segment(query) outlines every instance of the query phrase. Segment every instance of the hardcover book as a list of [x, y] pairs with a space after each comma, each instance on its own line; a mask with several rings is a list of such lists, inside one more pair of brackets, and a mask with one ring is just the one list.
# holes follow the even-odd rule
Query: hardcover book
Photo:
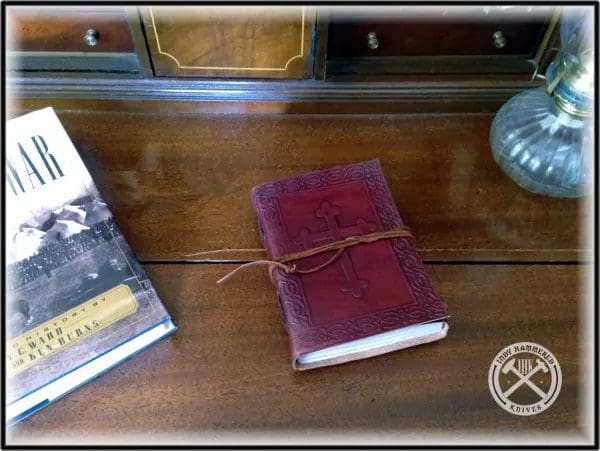
[[[288, 333], [294, 369], [302, 370], [346, 362], [438, 340], [446, 336], [448, 330], [446, 305], [436, 291], [416, 251], [413, 237], [409, 234], [360, 243], [340, 250], [338, 258], [330, 251], [296, 260], [293, 266], [308, 272], [297, 271], [289, 272], [276, 268], [270, 273], [277, 290], [281, 314]], [[377, 159], [264, 183], [253, 188], [252, 201], [257, 214], [260, 234], [269, 259], [279, 261], [281, 257], [352, 238], [405, 229]], [[321, 268], [311, 272], [309, 268]]]
[[174, 325], [158, 297], [150, 281], [125, 240], [106, 204], [101, 197], [86, 168], [52, 108], [47, 108], [8, 121], [6, 129], [6, 230], [5, 234], [6, 280], [6, 414], [8, 424], [19, 421], [175, 330]]

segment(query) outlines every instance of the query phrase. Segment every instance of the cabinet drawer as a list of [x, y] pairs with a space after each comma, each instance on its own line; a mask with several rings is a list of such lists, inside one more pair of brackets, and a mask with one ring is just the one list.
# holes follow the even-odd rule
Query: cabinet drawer
[[377, 73], [427, 72], [522, 72], [533, 71], [533, 59], [540, 46], [554, 12], [554, 8], [548, 7], [459, 7], [455, 6], [419, 7], [403, 6], [378, 10], [372, 9], [362, 12], [332, 12], [330, 16], [327, 53], [328, 67], [339, 73], [355, 71]]
[[329, 54], [333, 57], [418, 56], [453, 55], [530, 55], [534, 53], [545, 27], [545, 21], [516, 23], [462, 21], [450, 23], [430, 21], [418, 21], [399, 20], [394, 22], [370, 20], [358, 23], [333, 23], [330, 30], [330, 43]]
[[[79, 11], [70, 9], [65, 11], [60, 8], [52, 8], [32, 11], [31, 8], [9, 8], [7, 16], [11, 32], [7, 41], [7, 49], [11, 51], [34, 52], [133, 52], [134, 48], [125, 11], [116, 9], [101, 11]], [[96, 30], [95, 40], [85, 39], [88, 30]]]
[[[28, 7], [7, 7], [7, 58], [9, 70], [18, 71], [103, 72], [115, 72], [139, 74], [142, 68], [138, 52], [140, 38], [134, 39], [133, 29], [139, 30], [135, 36], [141, 36], [141, 30], [135, 9], [112, 7], [54, 7], [34, 8]], [[141, 47], [145, 48], [142, 37]]]

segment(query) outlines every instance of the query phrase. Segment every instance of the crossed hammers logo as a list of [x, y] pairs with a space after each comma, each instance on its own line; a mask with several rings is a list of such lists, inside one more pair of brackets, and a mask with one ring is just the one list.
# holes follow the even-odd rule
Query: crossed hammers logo
[[[558, 397], [562, 383], [562, 374], [560, 366], [556, 358], [548, 349], [536, 343], [530, 342], [518, 342], [507, 346], [498, 352], [492, 361], [488, 374], [488, 383], [492, 397], [501, 408], [514, 415], [525, 416], [535, 415], [549, 408]], [[522, 394], [531, 396], [518, 396]], [[519, 388], [523, 389], [516, 393]], [[510, 399], [511, 395], [514, 399]]]
[[536, 364], [530, 371], [523, 375], [515, 366], [515, 357], [507, 362], [505, 366], [501, 370], [502, 373], [506, 375], [510, 372], [514, 373], [519, 379], [517, 382], [505, 391], [503, 393], [504, 397], [508, 397], [524, 384], [528, 386], [532, 390], [541, 398], [545, 398], [547, 394], [532, 382], [531, 379], [540, 369], [543, 373], [547, 373], [549, 370], [546, 364], [541, 359], [536, 359]]

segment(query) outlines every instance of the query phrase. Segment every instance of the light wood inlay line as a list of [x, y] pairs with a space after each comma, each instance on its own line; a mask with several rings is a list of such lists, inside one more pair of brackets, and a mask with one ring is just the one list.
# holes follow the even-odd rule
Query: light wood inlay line
[[181, 65], [177, 58], [173, 55], [162, 50], [156, 27], [155, 21], [152, 8], [149, 9], [153, 29], [159, 53], [169, 57], [174, 60], [179, 69], [191, 69], [214, 70], [234, 70], [257, 71], [286, 71], [290, 63], [297, 58], [302, 58], [304, 55], [304, 45], [305, 23], [305, 8], [302, 6], [301, 36], [300, 39], [300, 53], [289, 58], [283, 68], [263, 67], [242, 67], [220, 66], [193, 66]]

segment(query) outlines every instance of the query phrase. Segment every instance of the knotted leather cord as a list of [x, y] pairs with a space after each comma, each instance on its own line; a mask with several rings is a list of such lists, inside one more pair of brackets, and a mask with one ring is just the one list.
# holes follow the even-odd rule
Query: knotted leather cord
[[[217, 281], [218, 285], [228, 280], [239, 271], [252, 266], [265, 265], [269, 266], [269, 274], [273, 282], [273, 273], [274, 269], [278, 268], [289, 274], [297, 273], [302, 274], [306, 274], [315, 272], [329, 265], [338, 259], [342, 254], [346, 248], [361, 244], [374, 242], [382, 239], [386, 239], [398, 237], [408, 237], [412, 235], [409, 229], [403, 226], [386, 231], [380, 231], [362, 235], [353, 235], [341, 240], [325, 244], [301, 251], [287, 254], [272, 260], [257, 260], [247, 263], [241, 265]], [[321, 264], [309, 269], [298, 269], [296, 263], [290, 263], [292, 262], [330, 251], [336, 251], [334, 255]]]

